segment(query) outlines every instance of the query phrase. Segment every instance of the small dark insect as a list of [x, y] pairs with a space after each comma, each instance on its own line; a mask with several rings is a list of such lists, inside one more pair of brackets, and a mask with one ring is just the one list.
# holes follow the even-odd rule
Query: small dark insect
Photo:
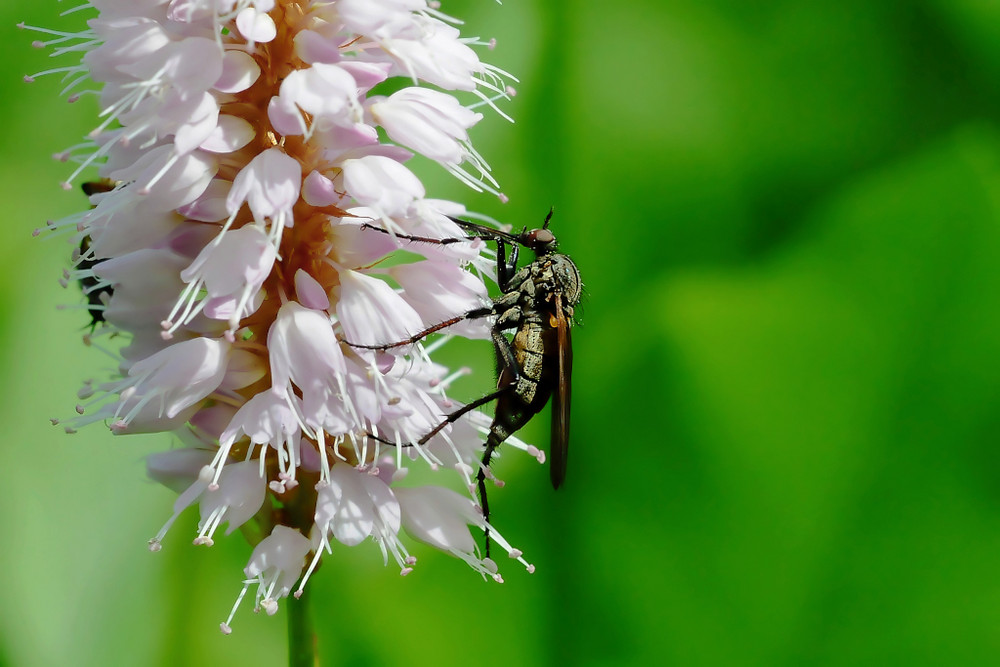
[[[565, 479], [568, 453], [572, 359], [570, 328], [573, 322], [574, 307], [579, 303], [581, 292], [580, 273], [571, 259], [557, 250], [557, 239], [548, 227], [552, 214], [550, 210], [541, 228], [511, 234], [458, 219], [452, 220], [469, 232], [471, 238], [479, 237], [497, 242], [497, 282], [503, 294], [491, 306], [472, 310], [426, 329], [405, 340], [385, 345], [352, 345], [360, 348], [384, 350], [415, 343], [429, 335], [465, 319], [495, 316], [491, 334], [494, 345], [498, 372], [497, 389], [450, 414], [416, 444], [421, 446], [446, 426], [470, 411], [493, 400], [497, 402], [477, 480], [484, 519], [490, 520], [485, 479], [494, 452], [508, 437], [520, 429], [552, 399], [550, 480], [557, 490]], [[517, 263], [520, 246], [533, 250], [536, 258], [518, 270]], [[446, 244], [466, 239], [436, 239], [395, 234], [399, 239]], [[514, 330], [513, 338], [509, 341], [503, 332]], [[385, 233], [389, 231], [370, 225], [365, 226]], [[487, 531], [486, 552], [489, 556], [489, 536]], [[511, 248], [509, 261], [506, 256], [508, 244]]]
[[[112, 288], [102, 284], [99, 279], [91, 275], [78, 278], [78, 282], [84, 295], [87, 299], [88, 303], [87, 309], [91, 318], [89, 325], [91, 333], [105, 321], [104, 310], [107, 300], [111, 296]], [[91, 240], [89, 235], [82, 238], [79, 247], [79, 254], [75, 265], [78, 270], [85, 271], [92, 269], [97, 262], [90, 251]], [[95, 194], [109, 192], [114, 189], [116, 184], [108, 179], [82, 183], [81, 188], [88, 197]]]

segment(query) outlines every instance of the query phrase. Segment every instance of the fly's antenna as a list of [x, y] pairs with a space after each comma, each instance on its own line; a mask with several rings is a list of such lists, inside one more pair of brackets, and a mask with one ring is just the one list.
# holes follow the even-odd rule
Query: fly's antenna
[[552, 217], [554, 213], [554, 207], [550, 207], [550, 210], [546, 216], [543, 225], [542, 229], [548, 229], [549, 224]]

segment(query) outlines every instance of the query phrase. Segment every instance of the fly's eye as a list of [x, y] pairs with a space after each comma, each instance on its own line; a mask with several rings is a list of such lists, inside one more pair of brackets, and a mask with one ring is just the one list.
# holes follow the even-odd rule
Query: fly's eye
[[546, 246], [554, 243], [556, 239], [554, 235], [548, 229], [536, 229], [529, 232], [528, 237], [530, 241], [530, 244], [536, 247], [541, 246]]

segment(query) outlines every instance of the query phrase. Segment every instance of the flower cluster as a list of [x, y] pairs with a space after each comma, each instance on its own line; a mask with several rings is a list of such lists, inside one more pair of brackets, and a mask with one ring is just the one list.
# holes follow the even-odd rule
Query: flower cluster
[[[482, 276], [492, 273], [490, 252], [481, 241], [446, 244], [404, 242], [397, 234], [447, 239], [464, 235], [451, 218], [467, 214], [460, 204], [430, 198], [405, 161], [421, 153], [473, 188], [502, 197], [486, 163], [471, 145], [467, 131], [483, 117], [476, 111], [512, 94], [505, 72], [483, 62], [452, 20], [425, 0], [89, 0], [99, 14], [82, 33], [45, 32], [56, 54], [82, 53], [81, 63], [63, 69], [71, 102], [87, 92], [100, 95], [102, 121], [85, 142], [60, 156], [80, 163], [66, 185], [94, 166], [105, 184], [90, 196], [92, 208], [49, 225], [72, 234], [81, 251], [65, 279], [84, 282], [103, 326], [88, 341], [100, 346], [102, 336], [121, 340], [118, 378], [83, 387], [77, 418], [63, 423], [68, 430], [103, 420], [115, 433], [172, 432], [186, 445], [148, 458], [149, 475], [181, 492], [171, 517], [149, 545], [155, 552], [180, 511], [197, 504], [201, 518], [195, 544], [210, 545], [223, 522], [228, 533], [252, 523], [263, 536], [250, 557], [241, 598], [256, 583], [256, 606], [274, 614], [279, 599], [301, 589], [320, 559], [336, 543], [353, 546], [369, 538], [407, 574], [415, 562], [400, 537], [401, 532], [461, 558], [485, 576], [500, 580], [495, 562], [480, 556], [473, 534], [487, 528], [472, 491], [489, 419], [474, 411], [421, 446], [413, 445], [459, 406], [444, 393], [454, 375], [430, 360], [431, 346], [412, 345], [380, 351], [357, 347], [394, 342], [488, 302]], [[399, 485], [413, 463], [456, 470], [468, 490], [462, 494], [439, 485]], [[489, 322], [470, 319], [446, 329], [451, 334], [487, 339]], [[490, 526], [491, 539], [531, 570], [520, 554]], [[405, 246], [405, 259], [384, 260]], [[537, 450], [512, 439], [514, 444], [542, 458]], [[80, 90], [89, 79], [99, 90]]]

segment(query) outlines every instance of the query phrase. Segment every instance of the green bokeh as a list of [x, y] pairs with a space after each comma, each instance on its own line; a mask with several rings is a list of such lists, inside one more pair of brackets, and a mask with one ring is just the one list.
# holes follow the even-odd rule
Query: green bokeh
[[[1000, 259], [1000, 4], [970, 0], [769, 0], [659, 0], [611, 2], [444, 0], [443, 9], [466, 19], [468, 33], [499, 38], [490, 60], [521, 77], [510, 125], [489, 113], [474, 137], [512, 200], [508, 205], [468, 192], [430, 165], [422, 170], [430, 192], [518, 224], [533, 224], [554, 204], [554, 227], [585, 278], [587, 293], [575, 339], [573, 447], [568, 482], [557, 494], [548, 487], [546, 470], [512, 453], [496, 467], [508, 484], [492, 496], [497, 523], [538, 568], [532, 576], [505, 562], [505, 585], [486, 584], [458, 561], [417, 546], [418, 569], [404, 580], [380, 563], [374, 545], [338, 549], [312, 581], [325, 665], [985, 665], [1000, 661]], [[155, 556], [144, 545], [169, 515], [174, 495], [144, 479], [143, 455], [169, 446], [166, 437], [111, 438], [99, 425], [71, 437], [48, 425], [47, 418], [72, 413], [77, 383], [114, 363], [78, 341], [85, 314], [53, 308], [79, 299], [56, 283], [70, 249], [62, 238], [31, 239], [31, 228], [80, 208], [80, 196], [57, 187], [71, 167], [47, 159], [93, 127], [93, 98], [66, 106], [53, 79], [26, 86], [20, 76], [49, 66], [15, 21], [65, 27], [78, 19], [54, 16], [63, 5], [21, 2], [0, 7], [4, 137], [0, 195], [12, 208], [1, 293], [7, 510], [0, 515], [0, 564], [6, 591], [0, 610], [0, 664], [280, 664], [284, 657], [284, 619], [241, 613], [229, 638], [217, 632], [239, 588], [249, 548], [236, 536], [207, 549], [190, 546], [194, 516], [186, 515]], [[446, 362], [480, 370], [460, 389], [472, 397], [489, 384], [490, 346], [472, 343], [447, 350]], [[544, 444], [548, 430], [539, 418], [526, 437]]]

